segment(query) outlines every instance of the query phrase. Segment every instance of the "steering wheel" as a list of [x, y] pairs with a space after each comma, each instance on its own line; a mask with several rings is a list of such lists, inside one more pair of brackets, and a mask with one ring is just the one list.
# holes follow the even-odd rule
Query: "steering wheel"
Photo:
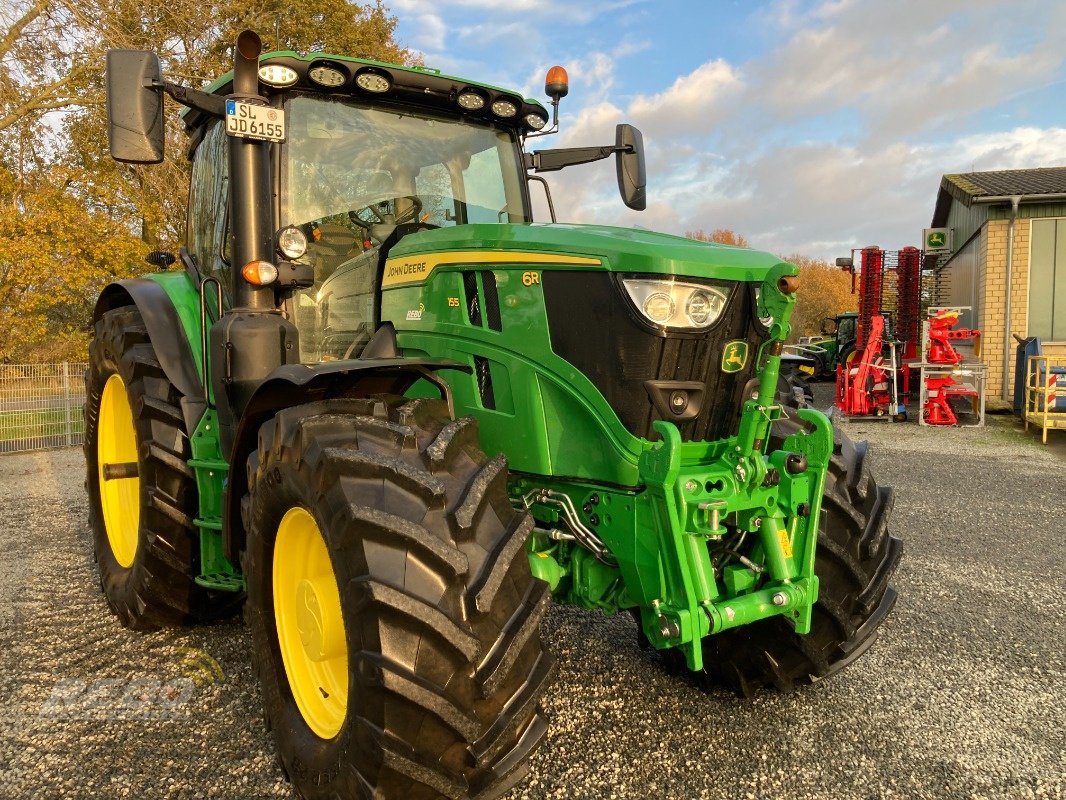
[[[387, 199], [379, 202], [366, 205], [360, 208], [348, 211], [348, 215], [351, 222], [363, 230], [369, 239], [373, 225], [380, 225], [389, 224], [398, 225], [418, 220], [423, 208], [423, 202], [416, 195], [407, 195]], [[391, 221], [384, 218], [376, 206], [391, 199], [395, 203], [401, 200], [407, 200], [410, 204], [407, 210], [395, 215], [385, 215], [394, 217]], [[373, 217], [368, 221], [361, 216], [368, 212]]]

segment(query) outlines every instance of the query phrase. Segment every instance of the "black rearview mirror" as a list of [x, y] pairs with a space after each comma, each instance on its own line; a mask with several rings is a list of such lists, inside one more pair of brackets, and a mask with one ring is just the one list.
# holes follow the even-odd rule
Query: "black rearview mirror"
[[616, 155], [616, 165], [619, 191], [626, 206], [637, 211], [646, 209], [646, 173], [642, 134], [638, 129], [629, 124], [617, 124], [616, 129], [616, 147], [620, 148]]
[[111, 155], [117, 161], [129, 163], [160, 163], [164, 155], [164, 138], [163, 105], [161, 91], [149, 87], [162, 81], [160, 61], [154, 53], [134, 50], [108, 50], [106, 68], [108, 135]]
[[145, 257], [145, 261], [150, 265], [155, 266], [161, 270], [165, 270], [176, 261], [174, 254], [164, 251], [151, 251]]
[[819, 331], [824, 335], [835, 335], [838, 326], [836, 318], [824, 318]]

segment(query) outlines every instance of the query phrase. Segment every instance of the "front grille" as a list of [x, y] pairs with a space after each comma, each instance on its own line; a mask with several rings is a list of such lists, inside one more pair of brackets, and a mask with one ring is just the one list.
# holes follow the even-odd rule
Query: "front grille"
[[[664, 418], [655, 410], [644, 381], [702, 381], [707, 392], [700, 412], [692, 421], [677, 423], [684, 441], [716, 440], [736, 433], [744, 385], [754, 376], [756, 355], [767, 334], [754, 319], [752, 290], [748, 284], [713, 282], [730, 293], [721, 318], [708, 332], [697, 334], [655, 331], [639, 322], [612, 274], [592, 271], [545, 271], [543, 285], [553, 351], [576, 367], [598, 388], [626, 428], [637, 437], [658, 439], [651, 426], [654, 420]], [[735, 339], [749, 342], [748, 363], [738, 373], [724, 373], [720, 369], [724, 344]]]

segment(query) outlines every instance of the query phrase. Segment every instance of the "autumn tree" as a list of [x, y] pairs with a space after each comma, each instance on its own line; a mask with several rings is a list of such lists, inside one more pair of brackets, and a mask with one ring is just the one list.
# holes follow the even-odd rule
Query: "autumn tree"
[[[844, 312], [857, 310], [857, 299], [851, 290], [851, 276], [825, 261], [798, 254], [793, 254], [782, 259], [799, 266], [801, 283], [796, 306], [792, 318], [792, 337], [819, 334], [822, 322], [826, 317], [832, 317]], [[749, 248], [748, 240], [742, 235], [730, 229], [718, 228], [709, 233], [701, 229], [686, 232], [685, 236], [690, 239]]]
[[792, 319], [792, 337], [819, 334], [823, 319], [832, 317], [844, 312], [857, 310], [857, 296], [851, 293], [851, 275], [825, 261], [797, 254], [783, 258], [788, 262], [795, 264], [800, 268], [800, 286]]
[[167, 78], [199, 88], [232, 66], [231, 47], [237, 33], [248, 26], [259, 32], [267, 49], [326, 50], [405, 64], [416, 58], [393, 39], [396, 22], [381, 2], [358, 4], [340, 0], [173, 0], [155, 5], [131, 0], [14, 0], [0, 9], [0, 141], [0, 326], [22, 332], [0, 343], [0, 360], [81, 356], [84, 352], [91, 300], [108, 280], [146, 271], [142, 258], [151, 248], [174, 250], [183, 237], [188, 175], [184, 136], [175, 104], [167, 100], [167, 158], [163, 165], [143, 167], [116, 164], [108, 157], [103, 88], [105, 53], [108, 48], [144, 49], [159, 53]]
[[729, 229], [721, 228], [716, 228], [709, 234], [702, 229], [684, 232], [686, 237], [694, 240], [710, 242], [740, 247], [750, 247], [748, 240], [743, 236]]

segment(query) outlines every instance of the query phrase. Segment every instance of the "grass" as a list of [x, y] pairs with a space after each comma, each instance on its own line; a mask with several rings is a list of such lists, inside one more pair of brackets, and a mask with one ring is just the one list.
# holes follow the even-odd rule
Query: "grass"
[[[8, 442], [46, 437], [64, 436], [67, 432], [66, 413], [61, 407], [39, 410], [27, 410], [0, 412], [0, 442]], [[74, 407], [69, 413], [72, 434], [79, 437], [84, 431], [84, 422], [81, 407]]]

